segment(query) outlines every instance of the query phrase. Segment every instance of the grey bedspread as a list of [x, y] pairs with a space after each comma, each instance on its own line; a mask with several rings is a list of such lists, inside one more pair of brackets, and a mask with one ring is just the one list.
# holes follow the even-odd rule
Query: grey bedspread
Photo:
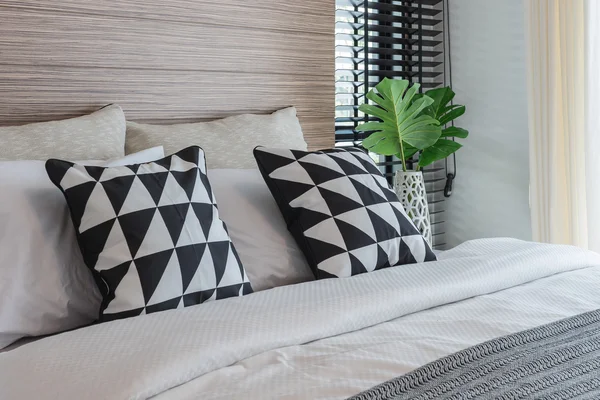
[[484, 399], [600, 399], [600, 309], [529, 330], [491, 340], [428, 364], [410, 373], [379, 385], [351, 398], [355, 400]]

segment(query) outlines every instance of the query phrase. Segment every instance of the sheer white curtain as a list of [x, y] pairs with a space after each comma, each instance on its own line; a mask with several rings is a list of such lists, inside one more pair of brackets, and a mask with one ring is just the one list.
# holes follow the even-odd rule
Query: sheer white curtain
[[537, 241], [570, 244], [600, 250], [600, 187], [600, 139], [598, 135], [598, 126], [600, 112], [599, 91], [598, 29], [599, 17], [597, 0], [525, 0], [528, 41], [528, 74], [530, 150], [530, 196], [533, 238]]
[[586, 37], [586, 117], [586, 186], [588, 229], [588, 240], [590, 249], [600, 252], [600, 0], [587, 0], [586, 7], [587, 21], [585, 33]]

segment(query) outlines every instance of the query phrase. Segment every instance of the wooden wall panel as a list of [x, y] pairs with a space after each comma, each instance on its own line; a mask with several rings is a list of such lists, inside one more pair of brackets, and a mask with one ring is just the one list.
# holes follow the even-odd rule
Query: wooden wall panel
[[107, 103], [117, 103], [123, 106], [129, 119], [143, 122], [166, 123], [197, 121], [245, 112], [268, 112], [290, 105], [296, 106], [310, 148], [331, 147], [334, 136], [334, 0], [286, 1], [198, 0], [173, 0], [119, 1], [119, 7], [109, 7], [106, 2], [87, 0], [0, 1], [0, 125], [10, 125], [80, 115]]

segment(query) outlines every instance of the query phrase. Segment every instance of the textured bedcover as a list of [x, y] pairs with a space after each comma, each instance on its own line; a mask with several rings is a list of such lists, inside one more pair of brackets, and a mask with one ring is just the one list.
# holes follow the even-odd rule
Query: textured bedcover
[[428, 362], [492, 338], [526, 329], [600, 307], [600, 256], [569, 247], [538, 245], [505, 239], [473, 241], [443, 254], [439, 262], [394, 268], [348, 279], [313, 282], [254, 294], [245, 298], [226, 300], [187, 309], [105, 324], [44, 339], [0, 355], [0, 399], [38, 398], [138, 398], [181, 399], [284, 398], [344, 398], [410, 371]]

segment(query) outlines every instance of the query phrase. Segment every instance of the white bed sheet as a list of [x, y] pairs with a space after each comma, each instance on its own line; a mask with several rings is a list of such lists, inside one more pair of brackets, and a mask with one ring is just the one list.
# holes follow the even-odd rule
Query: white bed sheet
[[600, 307], [600, 256], [571, 247], [538, 245], [511, 240], [482, 240], [468, 243], [443, 254], [438, 262], [406, 266], [346, 279], [311, 282], [190, 308], [95, 326], [44, 339], [0, 355], [0, 399], [61, 398], [118, 399], [122, 398], [203, 399], [334, 399], [350, 396], [443, 356], [492, 338], [532, 327]]
[[156, 397], [156, 399], [197, 399], [199, 394], [206, 399], [344, 399], [384, 382], [402, 375], [430, 362], [485, 341], [600, 308], [600, 267], [569, 272], [505, 290], [438, 307], [399, 318], [376, 326], [303, 345], [292, 346], [263, 353], [210, 373]]

